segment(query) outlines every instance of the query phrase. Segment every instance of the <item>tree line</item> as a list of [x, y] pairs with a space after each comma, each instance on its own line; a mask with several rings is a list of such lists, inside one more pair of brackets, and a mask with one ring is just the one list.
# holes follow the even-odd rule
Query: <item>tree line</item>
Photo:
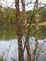
[[[16, 9], [15, 8], [9, 8], [7, 7], [7, 8], [5, 8], [4, 7], [0, 5], [0, 39], [3, 39], [4, 38], [4, 39], [12, 39], [12, 38], [15, 38], [18, 35], [16, 34], [16, 25], [15, 24], [16, 23]], [[46, 21], [46, 8], [45, 7], [41, 7], [39, 8], [39, 15], [41, 16], [39, 17], [40, 21], [39, 21], [40, 23]], [[20, 13], [21, 15], [20, 15], [21, 23], [22, 25], [21, 25], [23, 28], [21, 28], [24, 35], [25, 33], [23, 29], [24, 27], [23, 27], [23, 23], [24, 21], [23, 20], [25, 19], [23, 17], [26, 17], [24, 15], [22, 16], [22, 14], [25, 14], [20, 11]], [[28, 22], [28, 25], [30, 23], [30, 20], [32, 15], [32, 10], [26, 12], [26, 15], [27, 15], [27, 20], [28, 20], [27, 22]], [[42, 33], [43, 35], [41, 35], [41, 37], [44, 37], [44, 35], [45, 33], [44, 33], [46, 28], [44, 27], [42, 28], [41, 26], [41, 29], [43, 29], [40, 33]], [[31, 33], [30, 36], [33, 36], [35, 32], [35, 27], [33, 26], [33, 28], [30, 31], [32, 31], [32, 32], [30, 32]], [[35, 14], [32, 20], [33, 20], [32, 23], [35, 23]], [[34, 14], [36, 13], [36, 10], [35, 10]], [[7, 36], [5, 36], [7, 34]], [[11, 35], [9, 36], [9, 34]], [[4, 35], [5, 37], [3, 37]], [[29, 27], [28, 27], [29, 28]], [[43, 28], [44, 28], [44, 29]], [[44, 32], [43, 32], [44, 31]], [[13, 33], [12, 32], [13, 32]], [[10, 37], [11, 36], [11, 37]]]

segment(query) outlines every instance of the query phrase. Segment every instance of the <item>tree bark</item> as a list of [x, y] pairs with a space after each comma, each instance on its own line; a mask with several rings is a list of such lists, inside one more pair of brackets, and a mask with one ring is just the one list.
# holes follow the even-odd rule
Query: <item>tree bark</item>
[[32, 61], [36, 61], [36, 56], [38, 47], [38, 43], [39, 33], [39, 29], [38, 22], [39, 24], [38, 15], [38, 0], [36, 0], [36, 13], [37, 11], [36, 16], [36, 32], [35, 39], [36, 37], [35, 42], [35, 48], [33, 52], [33, 57]]
[[18, 39], [18, 49], [19, 57], [19, 61], [23, 61], [23, 53], [22, 42], [22, 38], [21, 25], [20, 17], [19, 10], [19, 0], [15, 0], [16, 12], [16, 26]]
[[27, 20], [26, 12], [25, 7], [25, 0], [21, 0], [22, 4], [22, 13], [24, 20], [24, 29], [26, 36], [25, 35], [26, 39], [25, 41], [26, 41], [25, 45], [26, 44], [25, 46], [27, 51], [27, 61], [31, 61], [30, 49], [29, 40], [29, 36], [28, 38], [29, 34], [27, 36], [28, 31]]

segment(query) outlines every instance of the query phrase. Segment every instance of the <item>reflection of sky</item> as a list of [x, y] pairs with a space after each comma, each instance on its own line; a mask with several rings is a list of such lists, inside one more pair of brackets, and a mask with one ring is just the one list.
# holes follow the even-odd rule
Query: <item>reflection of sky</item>
[[[0, 53], [1, 57], [3, 54], [4, 56], [9, 58], [10, 60], [10, 57], [14, 57], [14, 55], [17, 60], [18, 54], [18, 46], [16, 38], [15, 40], [13, 40], [7, 41], [9, 40], [5, 41], [0, 41]], [[11, 41], [12, 41], [12, 42], [11, 43]]]
[[[4, 56], [8, 58], [6, 59], [12, 60], [10, 58], [12, 57], [16, 59], [18, 61], [18, 46], [17, 39], [13, 40], [8, 40], [10, 41], [6, 40], [8, 41], [2, 41], [4, 40], [0, 41], [0, 55], [3, 55], [4, 52]], [[34, 37], [33, 39], [31, 38], [29, 39], [31, 50], [33, 50], [32, 48], [34, 48], [35, 42], [34, 43], [35, 39]], [[41, 46], [43, 42], [43, 40], [39, 40], [39, 46]], [[45, 43], [42, 49], [42, 50], [46, 49], [46, 43]], [[43, 53], [41, 53], [39, 59], [38, 57], [39, 60], [41, 57], [41, 60], [43, 56], [41, 56], [42, 55], [46, 55]], [[24, 53], [26, 54], [26, 49]], [[9, 48], [10, 46], [10, 50]], [[32, 51], [32, 52], [33, 52], [34, 51]], [[46, 52], [46, 51], [45, 50], [45, 52]], [[25, 54], [25, 56], [26, 56], [26, 55]]]
[[[5, 59], [5, 57], [8, 59], [12, 61], [11, 58], [11, 57], [15, 58], [16, 61], [18, 61], [18, 44], [17, 39], [13, 39], [15, 40], [7, 40], [5, 41], [1, 40], [0, 43], [0, 53], [1, 57], [3, 54]], [[35, 39], [36, 38], [30, 38], [29, 40], [30, 44], [31, 52], [32, 53], [35, 45], [35, 41], [34, 43]], [[43, 56], [45, 59], [46, 54], [45, 56], [46, 50], [44, 51], [45, 53], [40, 53], [40, 57], [37, 59], [42, 59], [41, 60], [42, 61]], [[39, 40], [39, 47], [42, 46], [43, 42], [43, 40]], [[46, 44], [46, 42], [42, 48], [42, 50], [46, 49]], [[24, 58], [25, 57], [27, 53], [26, 50], [26, 48], [24, 54], [25, 52], [24, 56], [25, 54]], [[24, 37], [23, 39], [25, 40]], [[24, 42], [23, 41], [23, 43], [24, 43]], [[24, 45], [23, 44], [23, 46], [24, 46]], [[10, 47], [10, 48], [9, 49], [9, 47]], [[39, 61], [40, 61], [40, 60], [39, 60]]]

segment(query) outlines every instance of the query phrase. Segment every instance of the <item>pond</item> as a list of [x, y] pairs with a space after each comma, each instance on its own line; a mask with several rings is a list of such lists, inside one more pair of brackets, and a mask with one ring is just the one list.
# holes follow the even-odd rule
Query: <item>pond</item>
[[[12, 61], [11, 57], [12, 58], [16, 60], [14, 61], [18, 61], [18, 44], [17, 39], [12, 39], [14, 40], [1, 40], [0, 43], [0, 57], [3, 56], [5, 60], [6, 59], [8, 61]], [[38, 41], [39, 43], [39, 49], [41, 45], [42, 47], [41, 50], [39, 56], [38, 57], [38, 61], [44, 61], [46, 59], [46, 42], [45, 43], [44, 42], [45, 41], [46, 41], [46, 40], [46, 39], [43, 41], [44, 40], [40, 40]], [[31, 52], [31, 54], [34, 48], [35, 42], [35, 38], [30, 38], [29, 40]], [[25, 50], [24, 54], [25, 52], [24, 57], [26, 57], [26, 53], [27, 53], [25, 48]], [[45, 50], [44, 52], [41, 52], [43, 50]], [[24, 43], [23, 41], [23, 45], [24, 47]], [[44, 45], [42, 46], [42, 44], [44, 43]], [[24, 38], [24, 40], [25, 40], [25, 39]]]

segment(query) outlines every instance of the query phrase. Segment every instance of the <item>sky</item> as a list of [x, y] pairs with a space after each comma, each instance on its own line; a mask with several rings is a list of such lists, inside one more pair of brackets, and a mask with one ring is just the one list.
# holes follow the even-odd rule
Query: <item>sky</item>
[[[9, 6], [14, 7], [15, 7], [15, 4], [12, 3], [16, 0], [3, 0], [5, 1], [1, 0], [0, 0], [0, 4], [1, 4], [6, 7], [11, 7]], [[33, 9], [34, 4], [28, 4], [30, 3], [32, 2], [30, 1], [35, 2], [35, 0], [25, 0], [26, 4], [25, 2], [26, 8], [25, 6], [26, 10], [30, 10]], [[41, 1], [42, 3], [46, 4], [46, 0], [39, 0], [39, 4]], [[20, 6], [19, 6], [21, 11], [22, 7], [21, 0], [20, 0], [19, 4], [20, 2]], [[13, 4], [12, 6], [10, 5]]]

